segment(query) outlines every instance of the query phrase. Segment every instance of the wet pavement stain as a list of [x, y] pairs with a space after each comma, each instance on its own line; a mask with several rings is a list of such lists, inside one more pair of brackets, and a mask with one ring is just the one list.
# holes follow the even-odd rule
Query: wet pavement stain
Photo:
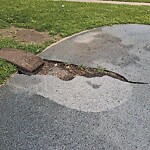
[[87, 81], [86, 83], [92, 87], [93, 89], [97, 89], [100, 88], [101, 85], [90, 83], [92, 82]]

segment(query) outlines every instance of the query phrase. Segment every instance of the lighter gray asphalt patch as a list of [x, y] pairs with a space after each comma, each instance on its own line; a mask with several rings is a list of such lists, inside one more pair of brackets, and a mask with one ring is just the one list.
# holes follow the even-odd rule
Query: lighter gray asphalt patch
[[[32, 77], [21, 75], [16, 75], [12, 80], [9, 85], [17, 87], [25, 90], [31, 93], [40, 95], [46, 98], [52, 99], [59, 104], [60, 104], [69, 108], [75, 109], [80, 111], [91, 112], [97, 112], [106, 111], [113, 108], [117, 107], [121, 105], [125, 102], [131, 99], [132, 95], [132, 84], [126, 83], [128, 82], [123, 82], [113, 78], [106, 76], [99, 78], [90, 78], [90, 79], [83, 77], [78, 76], [73, 79], [74, 80], [68, 81], [64, 81], [59, 79], [59, 78], [51, 76], [30, 76]], [[92, 87], [97, 84], [97, 88]], [[40, 81], [36, 83], [35, 85], [35, 81]], [[33, 79], [33, 83], [32, 85], [32, 81]]]
[[[139, 96], [135, 98], [135, 93], [133, 93], [133, 98], [118, 107], [114, 109], [96, 113], [78, 111], [74, 109], [70, 109], [64, 106], [57, 104], [54, 99], [45, 98], [36, 94], [30, 93], [23, 89], [10, 86], [7, 85], [0, 90], [0, 135], [0, 150], [62, 150], [64, 149], [69, 150], [90, 150], [88, 149], [97, 150], [149, 150], [150, 148], [150, 125], [150, 119], [149, 115], [150, 109], [149, 95], [144, 95], [145, 91], [140, 89], [140, 85], [138, 90]], [[33, 79], [35, 84], [39, 81]]]

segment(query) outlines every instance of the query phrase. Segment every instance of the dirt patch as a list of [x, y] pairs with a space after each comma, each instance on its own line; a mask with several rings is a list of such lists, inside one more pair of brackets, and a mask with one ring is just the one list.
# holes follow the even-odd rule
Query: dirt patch
[[93, 69], [82, 66], [78, 66], [73, 64], [66, 64], [61, 62], [51, 61], [46, 61], [45, 60], [44, 65], [41, 70], [36, 74], [41, 75], [51, 75], [56, 76], [61, 79], [64, 80], [69, 81], [67, 80], [72, 80], [74, 77], [78, 75], [79, 76], [92, 77], [97, 77], [95, 76], [102, 77], [104, 74], [102, 72], [98, 72], [97, 69]]
[[124, 77], [120, 76], [120, 75], [113, 72], [109, 71], [99, 68], [91, 68], [80, 65], [80, 66], [73, 64], [69, 64], [61, 62], [55, 61], [50, 61], [44, 60], [44, 64], [41, 69], [41, 70], [36, 71], [34, 74], [41, 75], [49, 75], [56, 76], [61, 79], [67, 81], [71, 80], [77, 76], [83, 76], [88, 78], [97, 77], [103, 77], [101, 76], [107, 75], [114, 78], [118, 79], [122, 81], [127, 81]]
[[32, 44], [39, 44], [50, 41], [54, 40], [58, 40], [62, 38], [59, 35], [55, 36], [50, 36], [48, 32], [39, 32], [33, 29], [28, 29], [13, 27], [9, 27], [11, 28], [1, 29], [0, 30], [0, 38], [11, 38], [17, 41], [28, 44], [34, 43]]
[[122, 81], [135, 84], [147, 84], [149, 83], [140, 82], [136, 82], [127, 80], [126, 78], [121, 75], [117, 73], [100, 68], [92, 68], [86, 67], [81, 65], [69, 64], [62, 62], [55, 61], [43, 60], [44, 62], [42, 67], [34, 72], [32, 72], [32, 74], [28, 72], [21, 71], [21, 70], [17, 73], [21, 74], [32, 75], [34, 74], [39, 75], [49, 75], [56, 76], [60, 79], [66, 81], [72, 80], [73, 79], [77, 76], [83, 76], [89, 78], [97, 77], [101, 77], [106, 75], [119, 80]]

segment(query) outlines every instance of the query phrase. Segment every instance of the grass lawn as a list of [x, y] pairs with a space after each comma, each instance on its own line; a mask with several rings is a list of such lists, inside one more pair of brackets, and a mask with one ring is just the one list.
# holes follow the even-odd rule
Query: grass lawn
[[[48, 31], [52, 36], [59, 34], [62, 38], [84, 30], [106, 25], [120, 24], [133, 23], [146, 24], [150, 24], [150, 7], [146, 6], [139, 6], [117, 5], [104, 4], [86, 3], [79, 3], [65, 2], [59, 1], [61, 2], [56, 2], [49, 0], [1, 0], [0, 11], [0, 28], [6, 28], [12, 26], [37, 29], [35, 30], [40, 31]], [[36, 54], [40, 52], [48, 45], [52, 43], [52, 41], [40, 45], [36, 44], [24, 44], [17, 42], [12, 39], [0, 39], [0, 48], [7, 47], [16, 48], [25, 50], [30, 51]], [[15, 71], [15, 67], [4, 61], [0, 60], [0, 83], [2, 83]]]

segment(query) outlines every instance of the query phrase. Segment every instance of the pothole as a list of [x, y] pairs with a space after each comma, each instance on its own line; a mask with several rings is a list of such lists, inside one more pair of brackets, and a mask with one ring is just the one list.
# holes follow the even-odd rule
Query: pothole
[[[63, 62], [55, 61], [44, 60], [44, 62], [42, 68], [39, 69], [34, 72], [33, 74], [40, 75], [49, 75], [56, 76], [60, 79], [66, 81], [72, 80], [73, 79], [77, 76], [83, 76], [87, 78], [100, 77], [104, 76], [108, 76], [125, 82], [136, 84], [147, 84], [149, 83], [140, 82], [136, 82], [127, 80], [126, 78], [119, 74], [102, 68], [92, 68], [80, 65], [77, 65]], [[19, 74], [21, 74], [32, 75], [28, 73], [23, 71], [19, 71]]]
[[97, 77], [101, 77], [106, 75], [119, 80], [130, 83], [137, 84], [146, 84], [148, 83], [140, 82], [136, 82], [127, 80], [125, 77], [115, 72], [110, 71], [103, 68], [92, 68], [80, 65], [77, 65], [63, 62], [50, 60], [44, 60], [38, 56], [34, 55], [31, 53], [20, 50], [9, 48], [3, 48], [1, 49], [0, 50], [0, 58], [1, 58], [17, 66], [18, 70], [19, 73], [29, 75], [36, 75], [34, 74], [41, 75], [49, 75], [56, 76], [61, 79], [67, 81], [74, 79], [77, 76], [83, 76], [89, 78]]

